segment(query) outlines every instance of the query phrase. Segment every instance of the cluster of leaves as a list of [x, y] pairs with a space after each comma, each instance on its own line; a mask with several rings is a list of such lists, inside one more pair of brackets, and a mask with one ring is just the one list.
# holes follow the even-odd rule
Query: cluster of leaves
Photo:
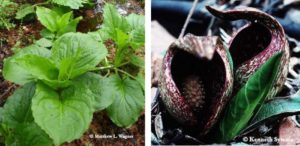
[[28, 18], [28, 16], [33, 14], [35, 13], [35, 9], [40, 5], [48, 5], [49, 3], [54, 4], [58, 6], [67, 8], [72, 9], [78, 9], [85, 6], [92, 5], [93, 5], [93, 1], [91, 0], [48, 0], [42, 3], [34, 4], [34, 5], [27, 3], [19, 5], [11, 0], [0, 0], [0, 29], [9, 29], [15, 26], [15, 24], [11, 22], [14, 18], [19, 20], [21, 19]]
[[[49, 3], [54, 4], [55, 4], [60, 7], [64, 7], [64, 9], [79, 9], [79, 8], [84, 6], [84, 4], [90, 5], [94, 5], [93, 4], [91, 0], [48, 0], [44, 2], [32, 5], [28, 3], [20, 5], [20, 9], [17, 11], [16, 15], [16, 19], [23, 19], [27, 17], [29, 15], [35, 13], [35, 9], [40, 5], [48, 5]], [[58, 14], [54, 14], [52, 15], [56, 15]]]
[[[141, 51], [144, 45], [144, 16], [132, 14], [126, 17], [119, 15], [114, 6], [110, 4], [106, 4], [104, 8], [104, 23], [102, 28], [96, 32], [92, 32], [87, 34], [75, 32], [78, 23], [81, 19], [81, 17], [73, 19], [72, 12], [65, 12], [60, 9], [50, 9], [43, 7], [37, 7], [36, 12], [38, 19], [46, 28], [41, 32], [42, 38], [26, 48], [20, 49], [12, 56], [4, 60], [3, 74], [4, 78], [21, 86], [8, 100], [2, 109], [0, 107], [0, 137], [4, 137], [4, 143], [7, 145], [41, 145], [45, 146], [54, 144], [59, 145], [65, 142], [70, 142], [80, 137], [88, 128], [92, 120], [93, 113], [105, 109], [113, 122], [120, 127], [129, 127], [136, 122], [144, 108], [144, 64], [143, 59], [134, 54]], [[116, 51], [115, 56], [111, 62], [107, 59], [108, 52], [104, 44], [106, 40], [113, 40], [116, 45]], [[131, 65], [135, 65], [139, 73], [131, 73], [125, 70]], [[107, 74], [103, 77], [104, 72]]]
[[15, 13], [17, 8], [17, 4], [13, 2], [10, 0], [0, 0], [0, 29], [8, 29], [15, 26], [14, 25], [12, 22], [11, 22], [13, 17]]

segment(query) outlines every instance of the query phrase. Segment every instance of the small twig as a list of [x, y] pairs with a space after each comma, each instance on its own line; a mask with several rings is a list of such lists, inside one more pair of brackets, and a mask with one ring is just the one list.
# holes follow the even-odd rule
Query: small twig
[[192, 7], [190, 10], [186, 20], [180, 34], [178, 38], [179, 40], [182, 39], [182, 38], [184, 34], [188, 24], [191, 18], [198, 3], [198, 0], [194, 0]]

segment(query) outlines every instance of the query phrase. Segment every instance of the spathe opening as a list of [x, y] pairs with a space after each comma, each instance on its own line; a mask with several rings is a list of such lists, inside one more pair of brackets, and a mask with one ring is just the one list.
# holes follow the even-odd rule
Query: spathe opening
[[272, 36], [270, 32], [267, 28], [262, 25], [253, 23], [248, 27], [245, 28], [238, 33], [233, 40], [230, 46], [229, 50], [232, 56], [234, 67], [238, 67], [242, 64], [248, 60], [249, 60], [267, 48], [271, 41]]
[[175, 49], [177, 50], [174, 54], [171, 65], [171, 71], [172, 77], [178, 89], [182, 94], [183, 88], [183, 83], [186, 78], [192, 75], [197, 76], [201, 79], [205, 92], [205, 103], [202, 110], [198, 113], [198, 117], [200, 122], [205, 122], [211, 111], [212, 102], [219, 98], [224, 91], [224, 87], [226, 76], [224, 63], [223, 63], [222, 59], [218, 53], [215, 53], [212, 60], [202, 59], [191, 54], [185, 51], [179, 49]]

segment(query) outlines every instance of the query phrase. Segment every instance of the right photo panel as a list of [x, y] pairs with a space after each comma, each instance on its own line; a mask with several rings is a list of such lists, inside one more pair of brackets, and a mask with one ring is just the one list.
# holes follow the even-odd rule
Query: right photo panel
[[247, 0], [243, 1], [237, 0], [151, 0], [151, 71], [151, 145], [199, 145], [222, 144], [285, 145], [295, 145], [300, 144], [300, 50], [300, 12], [299, 1], [293, 0]]

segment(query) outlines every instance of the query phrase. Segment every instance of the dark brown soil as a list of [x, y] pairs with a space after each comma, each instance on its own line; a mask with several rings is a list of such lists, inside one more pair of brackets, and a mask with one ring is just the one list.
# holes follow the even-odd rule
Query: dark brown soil
[[8, 81], [5, 81], [2, 75], [3, 63], [4, 59], [14, 54], [12, 48], [18, 43], [16, 42], [20, 43], [18, 47], [24, 47], [33, 43], [33, 41], [40, 38], [39, 32], [41, 31], [42, 27], [40, 23], [36, 21], [32, 23], [20, 25], [13, 29], [9, 30], [0, 30], [0, 106], [4, 106], [3, 105], [5, 101], [13, 92], [17, 87], [16, 85]]

